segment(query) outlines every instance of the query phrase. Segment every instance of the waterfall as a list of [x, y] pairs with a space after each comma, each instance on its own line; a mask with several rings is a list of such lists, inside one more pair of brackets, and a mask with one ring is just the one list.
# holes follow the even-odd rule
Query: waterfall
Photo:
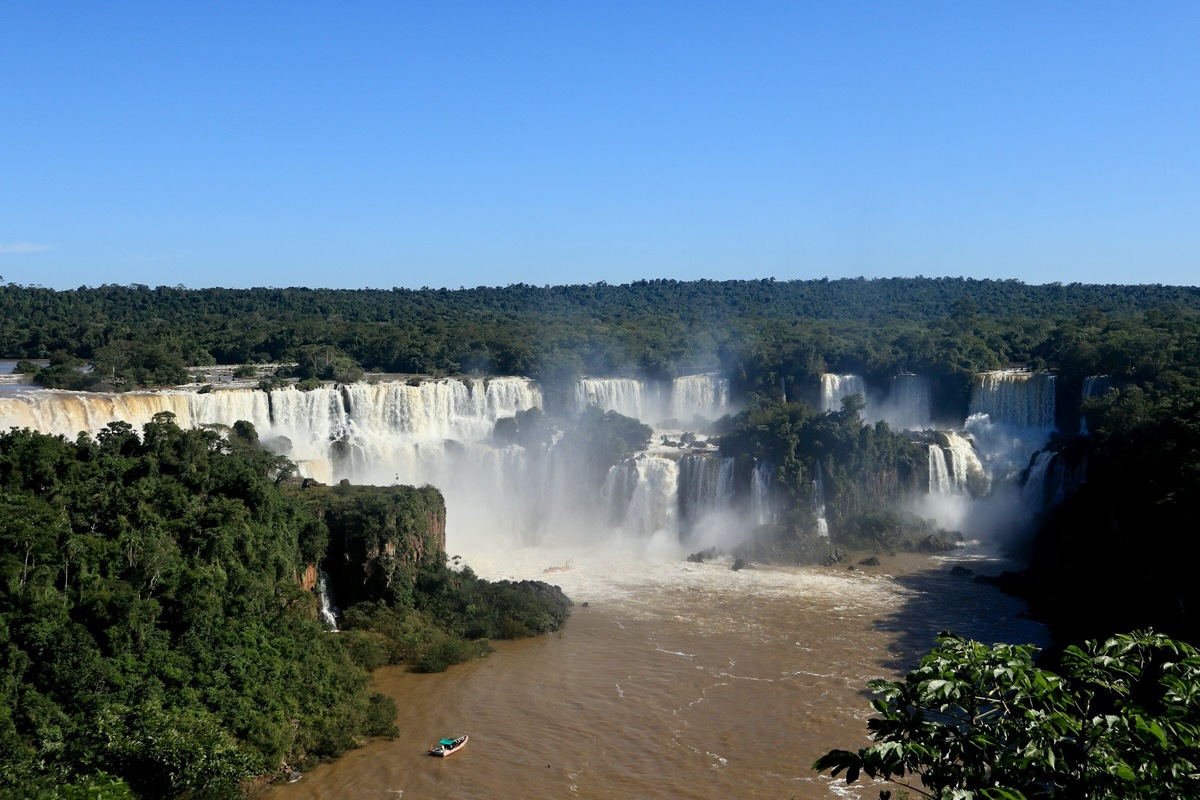
[[714, 374], [701, 374], [674, 379], [671, 392], [670, 416], [686, 425], [697, 417], [710, 421], [715, 420], [730, 412], [730, 396], [729, 381]]
[[317, 588], [319, 595], [321, 620], [327, 629], [333, 632], [339, 632], [337, 621], [340, 611], [334, 603], [328, 587], [328, 575], [324, 570], [320, 570], [318, 574]]
[[177, 423], [184, 428], [196, 426], [191, 411], [190, 398], [198, 396], [191, 392], [177, 391], [106, 394], [44, 390], [0, 394], [0, 429], [6, 430], [12, 427], [27, 428], [73, 440], [81, 430], [94, 436], [111, 421], [126, 421], [138, 431], [158, 413], [169, 412], [175, 415]]
[[1047, 492], [1052, 465], [1058, 460], [1058, 454], [1047, 450], [1036, 453], [1029, 468], [1021, 494], [1023, 505], [1029, 510], [1036, 513], [1046, 510], [1049, 506]]
[[602, 505], [607, 511], [607, 516], [612, 527], [617, 527], [623, 525], [639, 479], [637, 463], [635, 459], [628, 459], [610, 468], [601, 491]]
[[679, 511], [681, 521], [686, 528], [695, 524], [706, 515], [721, 508], [728, 507], [733, 497], [733, 459], [706, 455], [686, 455], [679, 461]]
[[[556, 445], [500, 445], [492, 439], [496, 421], [543, 405], [538, 384], [523, 378], [428, 380], [412, 385], [400, 380], [321, 386], [306, 393], [290, 386], [266, 392], [247, 388], [220, 388], [203, 394], [189, 389], [111, 394], [35, 390], [0, 394], [0, 428], [23, 427], [74, 438], [80, 430], [94, 435], [114, 420], [128, 422], [138, 431], [157, 413], [169, 410], [182, 428], [203, 425], [231, 426], [237, 419], [252, 422], [264, 447], [294, 461], [301, 475], [330, 485], [343, 479], [366, 485], [435, 485], [446, 497], [450, 543], [475, 547], [533, 545], [548, 541], [593, 543], [617, 531], [633, 539], [661, 533], [677, 541], [700, 526], [714, 542], [732, 541], [749, 530], [749, 521], [726, 514], [735, 500], [734, 461], [717, 455], [660, 446], [612, 468], [601, 482], [576, 454], [570, 458]], [[729, 382], [712, 374], [681, 378], [671, 386], [670, 409], [691, 418], [729, 413]], [[626, 379], [587, 379], [578, 385], [578, 399], [642, 415], [653, 414], [658, 391]], [[754, 520], [770, 521], [769, 468], [755, 467], [748, 506]]]
[[946, 440], [945, 452], [949, 461], [949, 473], [953, 492], [961, 493], [968, 491], [970, 479], [974, 478], [982, 489], [987, 485], [987, 476], [980, 458], [972, 441], [954, 431], [946, 431], [941, 434]]
[[829, 528], [826, 516], [825, 497], [821, 464], [818, 460], [815, 467], [814, 490], [814, 510], [818, 535], [825, 538], [829, 538]]
[[901, 429], [922, 430], [931, 427], [931, 396], [929, 382], [925, 377], [907, 373], [893, 376], [888, 399], [884, 408], [883, 417], [892, 428]]
[[1086, 459], [1071, 467], [1061, 453], [1048, 450], [1044, 450], [1035, 454], [1028, 468], [1021, 494], [1022, 502], [1026, 509], [1034, 513], [1046, 511], [1061, 502], [1084, 482], [1086, 470]]
[[842, 400], [846, 397], [856, 394], [861, 395], [865, 403], [867, 397], [865, 383], [861, 376], [849, 374], [844, 375], [830, 374], [823, 374], [821, 380], [822, 395], [821, 410], [825, 412], [841, 411]]
[[929, 476], [929, 493], [934, 494], [950, 494], [955, 490], [946, 461], [946, 454], [942, 447], [936, 444], [931, 444], [928, 448]]
[[711, 422], [730, 412], [730, 397], [729, 380], [710, 373], [676, 378], [668, 388], [655, 383], [626, 378], [581, 378], [575, 388], [575, 407], [578, 412], [592, 405], [606, 411], [613, 411], [652, 425], [670, 417], [686, 427], [697, 417]]
[[1002, 423], [1025, 429], [1050, 430], [1055, 426], [1055, 399], [1056, 377], [1052, 374], [1015, 371], [996, 371], [976, 374], [973, 385], [970, 407], [970, 414], [987, 414], [994, 423]]
[[625, 416], [645, 421], [652, 417], [656, 419], [662, 416], [660, 405], [652, 401], [651, 393], [642, 381], [625, 378], [583, 378], [576, 384], [576, 411], [582, 411], [592, 405], [606, 411], [614, 411]]
[[751, 478], [751, 515], [756, 525], [765, 525], [774, 522], [774, 513], [771, 500], [770, 487], [774, 471], [774, 467], [764, 462], [756, 462], [753, 468]]
[[1112, 378], [1108, 375], [1096, 375], [1085, 377], [1082, 389], [1082, 399], [1087, 399], [1091, 397], [1097, 397], [1105, 394], [1112, 385]]
[[675, 533], [678, 513], [678, 466], [676, 462], [665, 458], [643, 456], [635, 458], [637, 478], [622, 531], [639, 539], [645, 539], [662, 532]]
[[[1082, 395], [1081, 400], [1086, 400], [1092, 397], [1099, 397], [1106, 393], [1112, 386], [1112, 381], [1111, 376], [1105, 375], [1085, 376], [1082, 388]], [[1085, 436], [1089, 435], [1088, 427], [1086, 418], [1081, 415], [1080, 420], [1080, 435]]]

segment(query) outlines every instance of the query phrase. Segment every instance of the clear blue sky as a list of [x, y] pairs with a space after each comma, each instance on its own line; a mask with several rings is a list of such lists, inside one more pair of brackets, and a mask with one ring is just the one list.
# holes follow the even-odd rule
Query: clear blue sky
[[944, 275], [1072, 282], [1200, 284], [1200, 3], [1196, 2], [623, 2], [71, 2], [8, 0], [0, 7], [0, 274], [9, 282], [67, 288], [105, 283], [204, 286], [431, 287], [677, 279]]

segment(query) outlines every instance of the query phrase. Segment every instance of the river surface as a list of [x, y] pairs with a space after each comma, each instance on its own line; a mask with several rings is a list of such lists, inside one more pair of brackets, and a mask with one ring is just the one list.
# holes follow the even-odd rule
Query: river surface
[[[884, 557], [880, 567], [756, 568], [734, 572], [727, 563], [692, 564], [675, 559], [587, 554], [534, 548], [472, 559], [472, 567], [485, 578], [539, 578], [561, 585], [577, 604], [562, 632], [520, 642], [500, 642], [492, 656], [436, 675], [417, 675], [395, 667], [377, 672], [376, 687], [397, 700], [400, 733], [394, 740], [379, 740], [267, 792], [270, 800], [313, 798], [697, 798], [875, 798], [879, 788], [833, 782], [809, 768], [828, 749], [862, 747], [871, 710], [864, 684], [873, 677], [899, 677], [911, 668], [945, 628], [986, 641], [1048, 641], [1043, 628], [1021, 617], [1021, 604], [950, 570], [953, 562], [995, 574], [1001, 565], [966, 553], [954, 561], [913, 556]], [[440, 738], [465, 733], [472, 738], [462, 751], [447, 759], [430, 758], [425, 751]], [[568, 571], [544, 572], [550, 566], [571, 567]]]

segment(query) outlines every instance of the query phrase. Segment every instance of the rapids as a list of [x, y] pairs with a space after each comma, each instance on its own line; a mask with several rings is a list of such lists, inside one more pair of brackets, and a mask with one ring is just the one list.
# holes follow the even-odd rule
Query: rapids
[[[727, 562], [692, 564], [677, 559], [665, 542], [649, 542], [635, 554], [581, 547], [478, 552], [469, 557], [473, 568], [487, 578], [544, 579], [559, 584], [577, 603], [562, 632], [530, 640], [497, 643], [496, 654], [438, 675], [420, 675], [389, 667], [376, 673], [375, 687], [397, 701], [400, 733], [394, 740], [379, 740], [270, 791], [268, 800], [311, 800], [340, 797], [483, 798], [499, 797], [627, 799], [632, 798], [876, 798], [879, 789], [861, 781], [851, 787], [811, 772], [810, 764], [828, 749], [864, 746], [870, 709], [864, 686], [872, 677], [898, 677], [911, 668], [944, 628], [984, 640], [1047, 642], [1042, 627], [1019, 617], [1020, 604], [990, 588], [951, 574], [942, 560], [914, 557], [885, 558], [883, 567], [766, 568], [732, 571]], [[424, 755], [439, 737], [469, 732], [471, 744], [448, 761]], [[546, 573], [547, 566], [569, 563], [571, 571]]]

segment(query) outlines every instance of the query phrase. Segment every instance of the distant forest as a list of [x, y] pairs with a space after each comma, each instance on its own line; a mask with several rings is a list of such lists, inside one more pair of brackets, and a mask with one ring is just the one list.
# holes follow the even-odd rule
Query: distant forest
[[[1194, 367], [1200, 347], [1200, 287], [1031, 284], [944, 277], [797, 281], [639, 281], [628, 285], [530, 286], [446, 290], [200, 289], [110, 285], [66, 291], [11, 285], [0, 286], [0, 358], [52, 359], [57, 368], [39, 378], [44, 385], [79, 389], [116, 390], [181, 382], [189, 365], [297, 362], [300, 375], [351, 381], [370, 371], [438, 376], [454, 374], [523, 375], [541, 380], [553, 406], [557, 391], [581, 375], [668, 377], [717, 369], [729, 376], [736, 396], [783, 394], [796, 399], [811, 391], [822, 372], [856, 373], [879, 385], [903, 370], [928, 375], [934, 384], [935, 413], [959, 417], [965, 410], [972, 374], [1016, 363], [1059, 370], [1060, 381], [1073, 386], [1091, 373], [1139, 383], [1157, 378], [1169, 364]], [[81, 377], [73, 366], [94, 363], [92, 374]]]

